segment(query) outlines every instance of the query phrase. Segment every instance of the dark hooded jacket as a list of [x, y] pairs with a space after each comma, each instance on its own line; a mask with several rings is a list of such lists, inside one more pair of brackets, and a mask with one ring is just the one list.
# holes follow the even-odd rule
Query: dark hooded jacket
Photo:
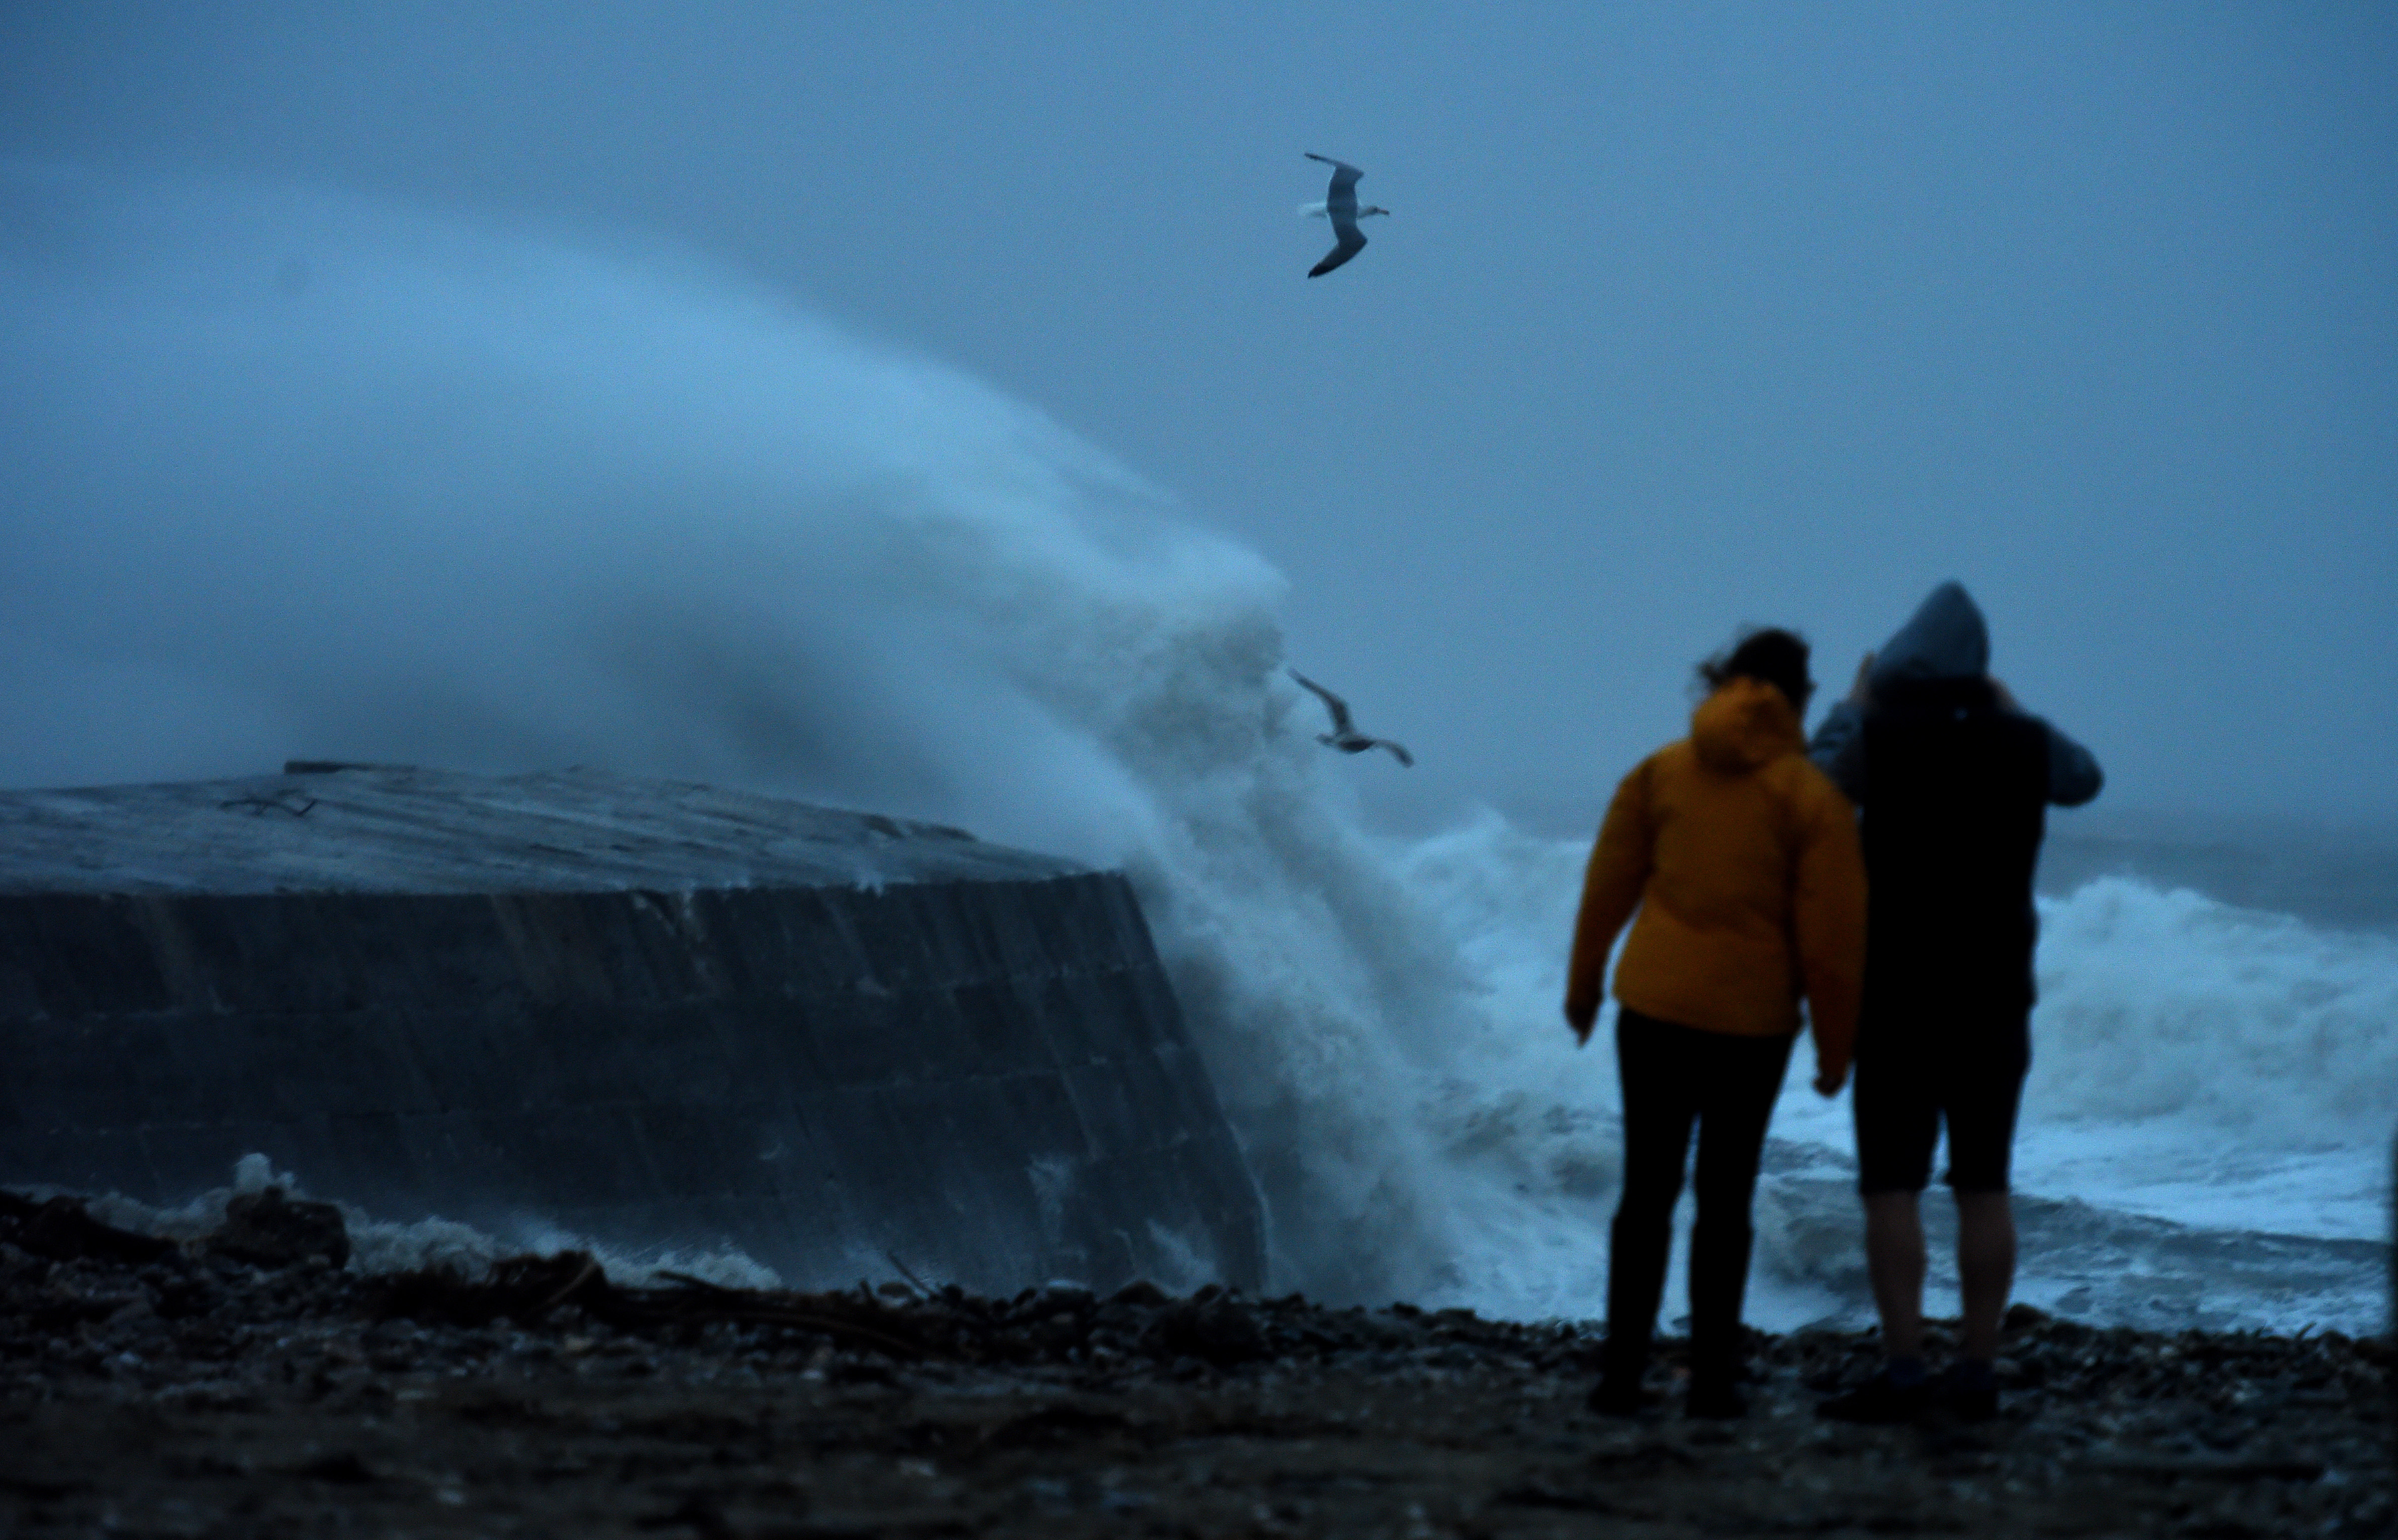
[[1880, 1013], [1964, 1009], [2021, 1010], [2031, 1004], [2037, 925], [2033, 882], [2048, 805], [2079, 806], [2098, 795], [2104, 777], [2090, 752], [2044, 721], [2008, 705], [1987, 675], [1988, 637], [1985, 619], [1962, 586], [1951, 581], [1934, 591], [1877, 656], [1869, 677], [1871, 701], [1862, 712], [1845, 702], [1828, 714], [1811, 746], [1811, 757], [1859, 807], [1870, 893], [1864, 1029]]

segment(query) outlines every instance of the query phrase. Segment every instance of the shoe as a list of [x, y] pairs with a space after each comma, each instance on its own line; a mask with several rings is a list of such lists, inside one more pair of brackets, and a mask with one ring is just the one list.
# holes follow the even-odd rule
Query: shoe
[[1962, 1422], [1983, 1422], [1996, 1417], [1998, 1407], [1998, 1392], [1993, 1368], [1988, 1362], [1961, 1359], [1951, 1363], [1939, 1381], [1939, 1399], [1944, 1409], [1952, 1416]]
[[1589, 1395], [1587, 1405], [1592, 1412], [1604, 1416], [1620, 1417], [1636, 1417], [1649, 1405], [1637, 1376], [1615, 1373], [1604, 1375]]
[[1716, 1420], [1735, 1420], [1746, 1416], [1749, 1405], [1731, 1379], [1710, 1375], [1692, 1379], [1685, 1402], [1685, 1414], [1690, 1417]]
[[1819, 1403], [1815, 1411], [1820, 1418], [1861, 1424], [1896, 1424], [1915, 1421], [1930, 1408], [1933, 1387], [1929, 1380], [1903, 1386], [1894, 1381], [1886, 1367], [1859, 1387]]

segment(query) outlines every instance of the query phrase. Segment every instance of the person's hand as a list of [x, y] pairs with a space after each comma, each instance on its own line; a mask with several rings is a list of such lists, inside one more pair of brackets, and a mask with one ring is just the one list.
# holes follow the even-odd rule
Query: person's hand
[[1998, 704], [2005, 711], [2020, 713], [2021, 709], [2016, 700], [2001, 680], [1992, 676], [1988, 681]]
[[1870, 676], [1877, 655], [1875, 651], [1869, 650], [1863, 655], [1847, 698], [1848, 703], [1861, 710], [1868, 704], [1872, 694]]
[[1578, 1047], [1586, 1045], [1593, 1032], [1598, 1011], [1598, 1002], [1569, 999], [1565, 1003], [1565, 1015], [1569, 1024], [1576, 1036]]
[[1848, 1069], [1844, 1066], [1838, 1072], [1819, 1071], [1813, 1081], [1813, 1087], [1818, 1093], [1827, 1099], [1837, 1096], [1846, 1083]]

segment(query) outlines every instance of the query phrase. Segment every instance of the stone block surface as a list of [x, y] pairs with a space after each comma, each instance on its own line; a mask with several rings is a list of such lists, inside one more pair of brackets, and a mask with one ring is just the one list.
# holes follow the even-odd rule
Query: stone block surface
[[226, 1182], [233, 1161], [250, 1151], [380, 1219], [443, 1216], [526, 1240], [564, 1232], [634, 1253], [735, 1247], [802, 1286], [892, 1276], [891, 1256], [920, 1275], [995, 1292], [1063, 1278], [1107, 1289], [1142, 1276], [1187, 1288], [1192, 1262], [1228, 1283], [1263, 1282], [1263, 1217], [1125, 878], [976, 841], [959, 832], [717, 790], [581, 773], [501, 778], [354, 767], [234, 782], [0, 795], [0, 1185], [110, 1190], [167, 1205]]

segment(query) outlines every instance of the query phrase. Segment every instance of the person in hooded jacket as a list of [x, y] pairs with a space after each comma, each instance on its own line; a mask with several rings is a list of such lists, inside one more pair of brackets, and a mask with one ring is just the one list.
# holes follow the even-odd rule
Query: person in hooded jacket
[[1818, 1091], [1836, 1095], [1847, 1073], [1865, 959], [1866, 880], [1852, 807], [1805, 755], [1800, 722], [1812, 690], [1805, 641], [1782, 629], [1756, 631], [1699, 668], [1709, 691], [1692, 716], [1691, 735], [1646, 757], [1617, 787], [1589, 861], [1569, 963], [1565, 1014], [1579, 1041], [1588, 1042], [1600, 1007], [1609, 953], [1628, 920], [1632, 927], [1614, 975], [1624, 1150], [1621, 1199], [1610, 1230], [1604, 1370], [1590, 1404], [1604, 1414], [1636, 1414], [1666, 1270], [1671, 1223], [1696, 1124], [1695, 1217], [1689, 1270], [1692, 1366], [1686, 1408], [1692, 1416], [1742, 1415], [1742, 1306], [1752, 1244], [1751, 1206], [1764, 1135], [1806, 1003], [1815, 1039]]
[[[2029, 1056], [2037, 918], [2032, 889], [2047, 805], [2081, 806], [2098, 795], [2104, 778], [2091, 752], [2018, 704], [1988, 670], [1987, 622], [1962, 586], [1951, 581], [1936, 588], [1879, 653], [1866, 654], [1849, 699], [1825, 715], [1811, 755], [1858, 807], [1870, 888], [1869, 950], [1857, 1047], [1853, 1105], [1869, 1271], [1882, 1329], [1885, 1362], [1871, 1381], [1821, 1406], [1823, 1415], [1857, 1422], [1908, 1421], [1939, 1396], [1968, 1420], [1995, 1414], [1997, 1340], [2016, 1259], [2008, 1187], [2014, 1129]], [[1944, 1123], [1955, 1203], [1963, 1319], [1961, 1355], [1935, 1387], [1923, 1363], [1921, 1298], [1926, 1255], [1919, 1205]]]

